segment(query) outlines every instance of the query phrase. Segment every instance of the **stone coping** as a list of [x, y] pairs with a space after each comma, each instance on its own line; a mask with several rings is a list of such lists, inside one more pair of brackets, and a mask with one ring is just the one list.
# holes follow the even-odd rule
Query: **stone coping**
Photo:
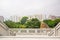
[[60, 36], [0, 36], [0, 38], [60, 38]]

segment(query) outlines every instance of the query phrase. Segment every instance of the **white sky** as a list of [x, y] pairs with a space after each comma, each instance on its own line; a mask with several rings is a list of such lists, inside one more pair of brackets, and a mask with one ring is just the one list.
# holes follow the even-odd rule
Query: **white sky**
[[57, 15], [55, 14], [60, 15], [60, 0], [0, 0], [0, 15], [5, 16], [3, 17], [8, 17], [12, 15], [16, 15], [21, 16], [26, 15], [39, 14], [48, 14]]

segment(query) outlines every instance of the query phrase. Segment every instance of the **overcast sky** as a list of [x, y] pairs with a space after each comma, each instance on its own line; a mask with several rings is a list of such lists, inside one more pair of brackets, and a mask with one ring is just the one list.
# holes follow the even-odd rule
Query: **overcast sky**
[[12, 15], [16, 15], [21, 16], [26, 15], [39, 14], [49, 14], [56, 15], [60, 15], [60, 0], [0, 0], [0, 15], [6, 17], [8, 17]]

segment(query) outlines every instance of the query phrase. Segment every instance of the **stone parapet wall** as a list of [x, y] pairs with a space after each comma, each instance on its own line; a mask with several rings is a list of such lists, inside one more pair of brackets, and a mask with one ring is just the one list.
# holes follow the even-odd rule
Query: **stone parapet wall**
[[[14, 34], [15, 36], [18, 35], [48, 35], [49, 36], [54, 35], [55, 37], [55, 29], [53, 29], [47, 28], [48, 29], [44, 28], [42, 29], [38, 28], [40, 29], [35, 28], [37, 29], [32, 29], [28, 28], [24, 29], [14, 28], [10, 28], [9, 31], [10, 31], [10, 35]], [[51, 32], [52, 32], [54, 33], [52, 34]], [[50, 32], [51, 34], [49, 35]]]

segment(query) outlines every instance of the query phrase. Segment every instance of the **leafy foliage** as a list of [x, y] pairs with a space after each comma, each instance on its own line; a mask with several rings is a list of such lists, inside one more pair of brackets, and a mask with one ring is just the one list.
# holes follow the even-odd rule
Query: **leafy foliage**
[[27, 22], [28, 17], [23, 17], [21, 20], [21, 24], [25, 24], [26, 20]]
[[40, 22], [37, 18], [33, 18], [31, 19], [26, 22], [27, 28], [40, 28]]
[[56, 19], [54, 21], [56, 22], [56, 26], [60, 21], [60, 19]]
[[18, 28], [19, 25], [14, 22], [13, 22], [9, 20], [4, 22], [9, 28]]
[[[4, 22], [9, 28], [40, 28], [41, 23], [37, 18], [33, 18], [28, 20], [28, 17], [24, 17], [26, 16], [22, 17], [23, 18], [19, 21], [21, 22], [15, 22], [8, 20]], [[47, 19], [49, 20], [43, 20], [43, 22], [45, 22], [50, 28], [54, 28], [60, 21], [60, 19], [51, 20]]]
[[40, 28], [40, 22], [37, 18], [33, 18], [28, 20], [27, 21], [28, 17], [24, 17], [19, 21], [21, 22], [15, 22], [8, 20], [4, 22], [9, 28]]
[[60, 21], [60, 19], [56, 19], [54, 20], [44, 20], [44, 21], [50, 28], [54, 28]]
[[22, 25], [22, 24], [18, 27], [21, 28], [26, 28], [26, 25]]

